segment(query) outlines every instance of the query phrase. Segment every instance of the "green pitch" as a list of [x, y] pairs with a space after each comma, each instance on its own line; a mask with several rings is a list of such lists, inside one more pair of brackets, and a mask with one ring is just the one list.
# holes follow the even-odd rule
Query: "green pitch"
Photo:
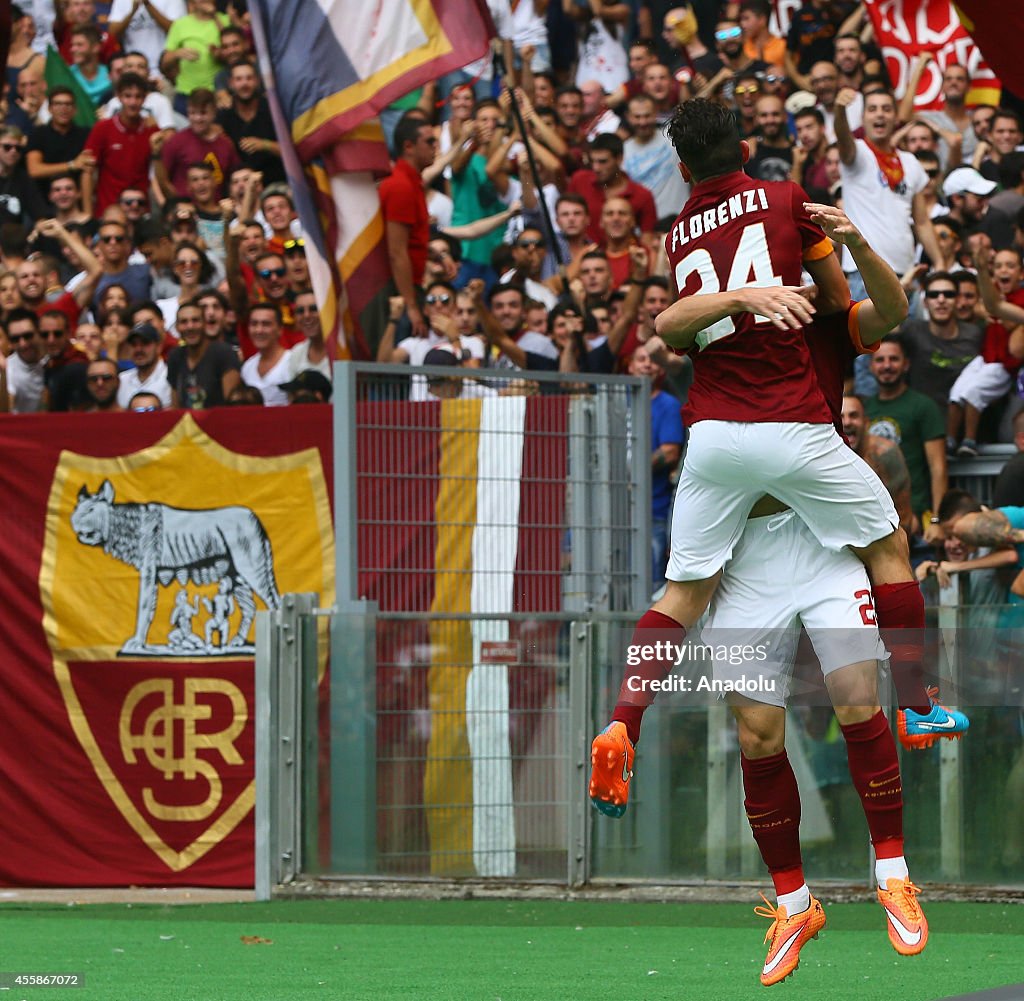
[[594, 902], [328, 900], [193, 906], [0, 906], [0, 970], [81, 972], [87, 985], [75, 991], [20, 989], [1, 994], [12, 1001], [277, 1001], [320, 998], [335, 1001], [497, 1001], [690, 1001], [781, 997], [833, 1001], [923, 1001], [1024, 981], [1024, 906], [924, 902], [933, 936], [923, 956], [902, 960], [888, 945], [882, 911], [874, 904], [825, 904], [829, 924], [819, 939], [804, 948], [798, 974], [767, 994], [757, 980], [764, 957], [763, 934], [768, 925], [747, 906]]

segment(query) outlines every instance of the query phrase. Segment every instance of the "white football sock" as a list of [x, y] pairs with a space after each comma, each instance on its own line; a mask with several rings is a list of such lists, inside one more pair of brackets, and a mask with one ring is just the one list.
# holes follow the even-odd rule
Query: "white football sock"
[[798, 889], [789, 893], [782, 894], [777, 896], [777, 903], [779, 907], [785, 907], [787, 916], [791, 917], [807, 909], [810, 905], [810, 895], [808, 886], [805, 883]]
[[908, 868], [904, 855], [892, 858], [882, 859], [876, 859], [875, 866], [875, 873], [877, 885], [884, 889], [888, 879], [892, 878], [905, 880], [909, 878]]

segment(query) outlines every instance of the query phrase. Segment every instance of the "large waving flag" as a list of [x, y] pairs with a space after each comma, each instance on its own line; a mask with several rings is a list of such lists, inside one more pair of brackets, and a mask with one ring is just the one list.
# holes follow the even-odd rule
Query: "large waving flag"
[[494, 29], [484, 0], [257, 0], [250, 3], [254, 37], [289, 180], [307, 239], [306, 252], [326, 334], [338, 358], [370, 356], [359, 323], [360, 314], [386, 283], [389, 271], [375, 180], [390, 169], [382, 132], [374, 118], [384, 107], [426, 82], [484, 56]]
[[[1001, 85], [996, 73], [1003, 74], [1006, 65], [996, 66], [989, 48], [973, 37], [973, 28], [959, 18], [950, 0], [865, 0], [865, 6], [873, 24], [876, 40], [881, 49], [897, 94], [902, 96], [908, 83], [915, 57], [922, 51], [931, 52], [932, 58], [920, 79], [914, 101], [915, 112], [940, 109], [943, 103], [941, 95], [942, 73], [946, 66], [956, 64], [966, 68], [971, 78], [971, 90], [967, 96], [967, 105], [998, 103]], [[1009, 10], [1018, 5], [1000, 5], [1000, 30], [1010, 39], [1018, 37], [1007, 30], [1010, 21], [1021, 16]]]
[[1020, 40], [1024, 35], [1024, 8], [1019, 4], [994, 4], [977, 0], [960, 0], [955, 5], [964, 27], [976, 41], [989, 64], [1016, 96], [1024, 95], [1024, 62], [1020, 57]]

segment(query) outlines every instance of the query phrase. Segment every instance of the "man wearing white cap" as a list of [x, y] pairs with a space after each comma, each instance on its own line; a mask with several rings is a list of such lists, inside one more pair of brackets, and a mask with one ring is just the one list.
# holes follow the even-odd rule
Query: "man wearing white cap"
[[989, 205], [989, 197], [997, 188], [996, 183], [986, 179], [972, 167], [961, 167], [952, 171], [943, 182], [943, 192], [947, 199], [950, 207], [949, 215], [963, 226], [963, 238], [979, 232], [987, 234], [996, 250], [1009, 248], [1013, 244], [1014, 232], [1013, 219]]

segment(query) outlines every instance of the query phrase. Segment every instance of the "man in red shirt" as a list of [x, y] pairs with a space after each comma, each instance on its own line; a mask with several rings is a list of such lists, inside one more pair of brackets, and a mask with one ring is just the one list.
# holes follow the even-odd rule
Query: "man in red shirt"
[[616, 197], [625, 199], [632, 207], [639, 229], [644, 233], [653, 232], [657, 221], [657, 214], [653, 197], [649, 189], [632, 181], [622, 169], [623, 141], [615, 134], [603, 134], [596, 137], [589, 145], [590, 169], [577, 170], [572, 176], [568, 190], [581, 194], [587, 201], [591, 222], [588, 235], [593, 242], [600, 242], [603, 236], [600, 224], [605, 199]]
[[121, 193], [127, 189], [148, 190], [151, 153], [151, 138], [158, 132], [157, 125], [142, 120], [142, 106], [148, 92], [148, 83], [137, 74], [123, 73], [117, 82], [116, 93], [122, 109], [110, 118], [99, 121], [94, 125], [85, 144], [85, 150], [91, 152], [95, 161], [94, 169], [82, 171], [82, 200], [86, 209], [98, 217], [109, 205], [116, 204]]
[[378, 189], [385, 226], [390, 268], [397, 294], [402, 296], [414, 336], [426, 336], [428, 328], [415, 291], [422, 283], [429, 241], [429, 217], [420, 172], [433, 162], [437, 143], [432, 127], [420, 118], [405, 117], [399, 121], [394, 134], [395, 166], [391, 175], [381, 182]]
[[[865, 564], [872, 579], [879, 626], [921, 630], [924, 624], [924, 604], [909, 564], [907, 544], [892, 500], [872, 470], [842, 443], [815, 375], [803, 329], [814, 311], [797, 291], [803, 265], [819, 287], [818, 309], [824, 314], [847, 308], [850, 294], [830, 242], [806, 212], [804, 191], [790, 182], [758, 182], [741, 172], [749, 151], [729, 110], [699, 98], [678, 107], [668, 132], [680, 158], [683, 177], [694, 185], [691, 196], [665, 241], [680, 299], [657, 317], [657, 331], [672, 346], [690, 351], [695, 376], [683, 417], [691, 433], [673, 512], [672, 552], [665, 595], [643, 616], [634, 633], [633, 646], [642, 650], [662, 641], [677, 650], [709, 602], [752, 506], [766, 493], [793, 507], [826, 549], [850, 547]], [[598, 809], [617, 817], [625, 810], [633, 748], [653, 692], [627, 671], [610, 726], [594, 742], [591, 795]], [[723, 308], [709, 326], [684, 323], [687, 296], [753, 287], [766, 289], [765, 316]], [[932, 705], [924, 687], [920, 640], [894, 668], [901, 705], [927, 715]], [[659, 653], [643, 667], [648, 678], [663, 678], [676, 664]]]
[[[74, 28], [89, 25], [99, 28], [96, 18], [96, 8], [93, 0], [68, 0], [63, 7], [63, 18], [59, 16], [54, 28], [54, 33], [60, 55], [69, 66], [72, 62], [71, 51], [71, 33]], [[108, 64], [113, 56], [120, 51], [120, 46], [116, 38], [106, 31], [100, 30], [100, 43], [99, 58], [102, 63]], [[62, 5], [57, 5], [58, 13]]]
[[171, 136], [162, 146], [160, 158], [156, 165], [156, 177], [167, 197], [189, 197], [187, 177], [189, 167], [196, 163], [209, 163], [213, 169], [217, 190], [216, 199], [222, 198], [226, 179], [242, 163], [233, 143], [216, 123], [216, 102], [213, 92], [203, 87], [189, 93], [187, 100], [188, 127]]

